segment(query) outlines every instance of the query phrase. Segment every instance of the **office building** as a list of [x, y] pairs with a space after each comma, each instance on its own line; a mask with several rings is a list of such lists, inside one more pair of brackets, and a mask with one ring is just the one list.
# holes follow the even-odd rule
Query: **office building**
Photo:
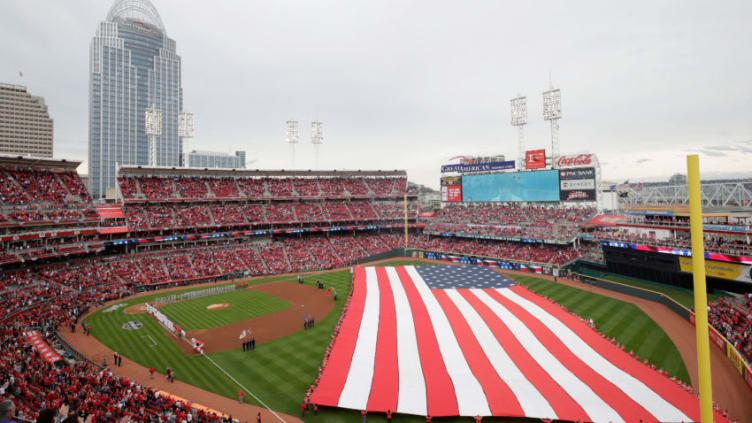
[[7, 154], [29, 155], [37, 157], [44, 157], [51, 158], [53, 154], [53, 121], [49, 115], [47, 107], [43, 98], [29, 94], [24, 86], [0, 83], [0, 153]]
[[[157, 166], [182, 166], [182, 143], [178, 133], [178, 117], [182, 109], [181, 58], [176, 54], [176, 42], [169, 38], [158, 12], [148, 0], [117, 0], [111, 8], [105, 20], [99, 24], [90, 46], [89, 125], [89, 191], [94, 198], [102, 198], [108, 189], [116, 186], [116, 166], [135, 165], [149, 165], [150, 136], [153, 137], [155, 157], [153, 164]], [[148, 108], [154, 108], [159, 112], [161, 124], [158, 135], [147, 135], [145, 114]]]
[[245, 151], [236, 151], [234, 155], [222, 152], [200, 151], [194, 150], [186, 154], [186, 163], [187, 167], [200, 168], [224, 168], [245, 169]]

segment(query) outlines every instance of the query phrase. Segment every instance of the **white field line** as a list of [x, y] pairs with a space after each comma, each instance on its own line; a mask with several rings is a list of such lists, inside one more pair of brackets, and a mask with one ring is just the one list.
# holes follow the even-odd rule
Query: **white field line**
[[286, 421], [266, 404], [257, 396], [251, 391], [239, 382], [232, 376], [227, 372], [206, 354], [201, 354], [209, 361], [235, 383], [239, 386], [246, 392], [250, 394], [255, 399], [265, 408], [277, 418], [280, 422], [286, 423]]
[[157, 341], [150, 335], [145, 335], [147, 336], [142, 336], [143, 338], [147, 338], [151, 340], [153, 344], [153, 345], [149, 346], [152, 347], [152, 348], [158, 345]]

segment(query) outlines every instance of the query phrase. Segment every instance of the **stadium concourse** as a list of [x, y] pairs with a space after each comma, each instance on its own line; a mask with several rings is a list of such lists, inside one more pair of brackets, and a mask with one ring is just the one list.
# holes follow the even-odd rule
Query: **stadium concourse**
[[[75, 171], [79, 163], [64, 160], [0, 157], [0, 295], [0, 332], [3, 347], [0, 353], [0, 395], [11, 398], [23, 419], [32, 421], [43, 408], [56, 408], [64, 400], [105, 422], [127, 415], [143, 421], [191, 412], [185, 403], [169, 400], [147, 387], [115, 375], [97, 365], [65, 353], [56, 335], [57, 328], [72, 326], [83, 314], [107, 301], [127, 297], [136, 292], [183, 284], [347, 266], [367, 258], [382, 258], [396, 251], [403, 253], [405, 223], [410, 231], [408, 246], [414, 250], [506, 261], [535, 268], [563, 266], [583, 257], [602, 260], [597, 242], [582, 242], [579, 236], [594, 213], [593, 209], [557, 206], [481, 205], [469, 210], [458, 207], [448, 208], [432, 217], [418, 218], [417, 192], [408, 189], [405, 171], [337, 172], [245, 171], [145, 168], [122, 168], [118, 174], [120, 202], [95, 205]], [[716, 323], [735, 340], [749, 345], [749, 322], [736, 316], [727, 322], [721, 305]], [[194, 410], [194, 421], [216, 421], [220, 417]]]

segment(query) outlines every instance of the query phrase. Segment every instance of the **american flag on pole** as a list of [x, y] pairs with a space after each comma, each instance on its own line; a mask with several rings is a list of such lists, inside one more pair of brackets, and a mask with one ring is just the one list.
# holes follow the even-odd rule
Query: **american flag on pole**
[[[699, 401], [672, 380], [640, 362], [597, 333], [584, 322], [554, 303], [531, 292], [491, 269], [478, 266], [357, 267], [354, 272], [352, 298], [328, 360], [310, 400], [314, 404], [360, 410], [438, 416], [509, 416], [596, 422], [666, 422], [699, 421]], [[727, 421], [716, 413], [716, 421]]]

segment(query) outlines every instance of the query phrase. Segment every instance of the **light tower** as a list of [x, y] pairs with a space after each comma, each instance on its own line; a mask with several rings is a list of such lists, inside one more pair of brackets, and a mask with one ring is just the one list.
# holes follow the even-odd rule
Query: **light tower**
[[315, 159], [315, 169], [318, 170], [319, 164], [319, 148], [323, 141], [323, 123], [319, 121], [312, 121], [311, 124], [311, 141], [314, 147]]
[[188, 156], [188, 149], [185, 144], [185, 138], [192, 138], [194, 134], [194, 117], [193, 113], [183, 112], [178, 113], [178, 135], [180, 138], [180, 147], [183, 154], [182, 161], [183, 159], [183, 167], [187, 167], [189, 166], [187, 158]]
[[290, 146], [291, 154], [291, 168], [294, 168], [295, 164], [295, 146], [299, 140], [299, 122], [296, 120], [288, 120], [286, 123], [286, 140]]
[[148, 157], [150, 166], [157, 166], [158, 160], [157, 136], [160, 136], [162, 132], [162, 111], [153, 105], [151, 107], [145, 110], [145, 131], [149, 138], [149, 153]]
[[543, 114], [544, 120], [550, 121], [551, 127], [551, 169], [555, 168], [559, 155], [559, 150], [558, 129], [559, 131], [558, 120], [562, 117], [561, 104], [561, 96], [560, 89], [554, 89], [550, 82], [549, 90], [543, 92]]
[[518, 131], [518, 170], [523, 170], [525, 162], [524, 128], [527, 122], [527, 114], [526, 97], [520, 94], [515, 98], [511, 99], [511, 125], [517, 127]]

